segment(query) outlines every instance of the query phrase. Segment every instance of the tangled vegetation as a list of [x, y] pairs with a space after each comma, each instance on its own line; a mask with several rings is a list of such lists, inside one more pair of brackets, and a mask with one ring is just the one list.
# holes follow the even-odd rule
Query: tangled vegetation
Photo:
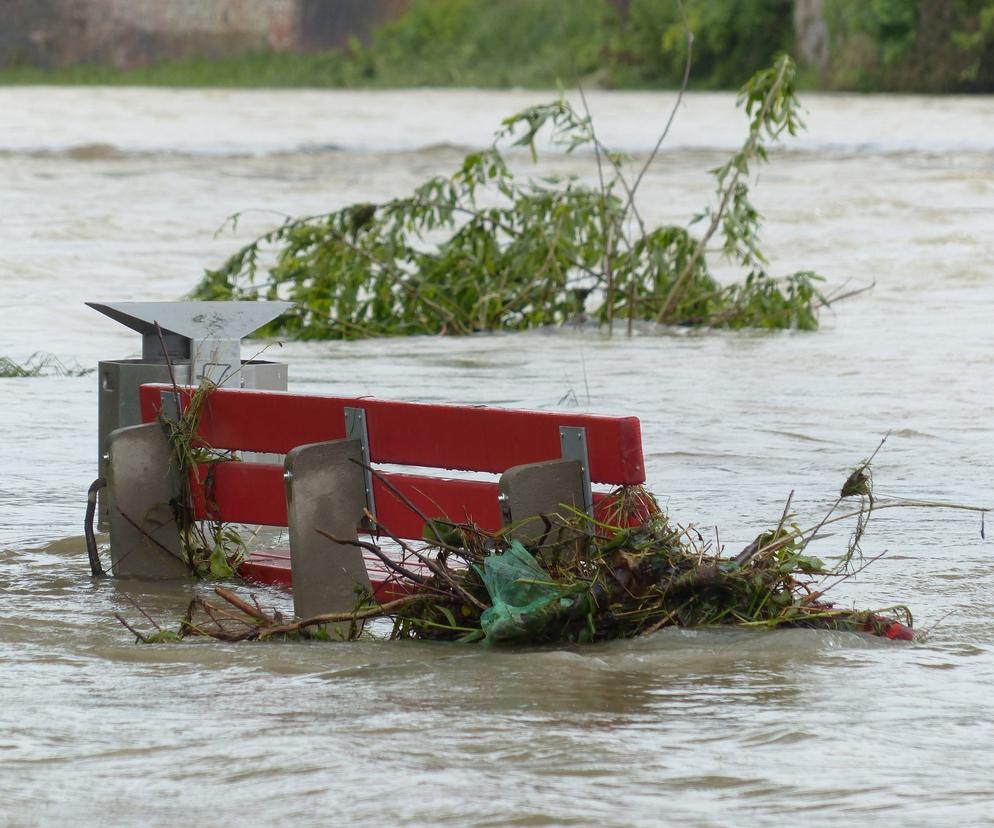
[[[204, 636], [227, 641], [261, 640], [279, 637], [327, 639], [331, 623], [344, 638], [357, 639], [370, 619], [390, 619], [388, 638], [497, 644], [585, 643], [642, 636], [669, 627], [732, 625], [756, 629], [807, 628], [867, 633], [893, 639], [912, 639], [912, 612], [902, 605], [871, 611], [836, 607], [824, 596], [875, 559], [864, 559], [858, 545], [874, 507], [869, 459], [852, 472], [830, 512], [814, 527], [804, 530], [791, 521], [789, 498], [778, 525], [760, 535], [735, 557], [724, 557], [694, 529], [673, 524], [643, 488], [617, 490], [606, 523], [565, 507], [560, 514], [542, 516], [547, 531], [527, 548], [513, 537], [515, 526], [491, 535], [472, 525], [427, 519], [424, 544], [416, 545], [399, 540], [370, 516], [377, 537], [400, 546], [388, 550], [381, 542], [332, 540], [357, 545], [382, 560], [386, 579], [377, 590], [387, 601], [360, 593], [354, 611], [303, 619], [288, 619], [224, 588], [214, 589], [225, 605], [194, 598], [178, 630], [141, 633], [127, 625], [141, 640], [158, 641]], [[826, 525], [854, 518], [857, 526], [844, 553], [831, 568], [806, 550]], [[838, 515], [839, 504], [856, 498], [858, 507]]]
[[[216, 511], [210, 501], [210, 482], [217, 463], [234, 459], [234, 452], [209, 447], [198, 435], [202, 413], [216, 385], [206, 378], [202, 378], [200, 383], [190, 395], [185, 405], [171, 416], [164, 411], [160, 413], [160, 420], [166, 428], [178, 471], [179, 495], [171, 504], [178, 531], [181, 555], [191, 574], [200, 578], [231, 578], [245, 558], [246, 548], [240, 532], [235, 525], [212, 519], [197, 520], [198, 513], [210, 514]], [[191, 477], [198, 483], [204, 481], [208, 500], [200, 505], [194, 501]], [[171, 363], [167, 361], [176, 401], [181, 399]], [[156, 322], [156, 328], [161, 339], [161, 330]]]
[[18, 362], [6, 356], [0, 356], [0, 378], [21, 378], [47, 376], [78, 377], [92, 373], [94, 369], [90, 368], [84, 368], [75, 363], [66, 364], [53, 354], [41, 352], [35, 352], [23, 362]]
[[[714, 202], [684, 226], [649, 227], [639, 212], [635, 195], [654, 154], [634, 175], [623, 157], [601, 144], [588, 111], [580, 112], [564, 99], [530, 108], [504, 120], [491, 149], [468, 154], [455, 174], [430, 178], [410, 196], [378, 204], [360, 203], [326, 214], [290, 220], [237, 251], [221, 268], [208, 272], [192, 296], [205, 300], [284, 298], [296, 302], [296, 310], [273, 322], [266, 332], [306, 338], [349, 338], [396, 334], [458, 334], [564, 324], [588, 314], [610, 330], [621, 319], [631, 328], [637, 320], [692, 326], [816, 329], [818, 309], [828, 302], [817, 286], [822, 277], [801, 271], [778, 280], [770, 275], [759, 242], [760, 216], [749, 198], [749, 180], [756, 166], [766, 161], [769, 145], [802, 127], [794, 86], [795, 64], [785, 55], [750, 79], [739, 95], [749, 119], [748, 134], [740, 150], [713, 172], [716, 184]], [[504, 153], [508, 146], [527, 148], [535, 158], [540, 134], [569, 151], [591, 148], [597, 161], [598, 182], [591, 186], [575, 178], [524, 180], [510, 169]], [[711, 274], [707, 253], [714, 243], [723, 257], [746, 273], [740, 281], [723, 286]]]

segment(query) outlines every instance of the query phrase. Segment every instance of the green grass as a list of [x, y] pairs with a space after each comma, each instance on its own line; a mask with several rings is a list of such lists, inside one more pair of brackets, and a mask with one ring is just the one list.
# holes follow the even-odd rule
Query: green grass
[[[553, 88], [559, 85], [616, 88], [675, 88], [681, 84], [685, 55], [685, 31], [678, 0], [631, 0], [625, 17], [607, 0], [413, 0], [406, 14], [376, 30], [369, 45], [353, 42], [344, 50], [309, 54], [260, 53], [214, 60], [199, 58], [122, 71], [107, 66], [87, 65], [51, 70], [29, 67], [0, 68], [0, 85], [25, 84], [270, 88], [408, 88], [412, 87]], [[824, 68], [802, 67], [802, 87], [867, 91], [981, 92], [994, 90], [994, 0], [948, 0], [941, 15], [934, 0], [825, 0], [824, 12], [829, 31], [830, 59]], [[792, 0], [682, 0], [694, 38], [691, 89], [731, 89], [782, 52], [795, 53]]]
[[[436, 86], [554, 88], [560, 84], [628, 88], [673, 88], [681, 83], [685, 56], [684, 28], [675, 0], [632, 0], [627, 18], [621, 18], [609, 0], [415, 0], [406, 14], [378, 29], [368, 47], [353, 41], [346, 49], [312, 54], [261, 53], [217, 60], [195, 59], [121, 71], [106, 66], [88, 65], [49, 70], [27, 67], [0, 69], [0, 84], [83, 84], [202, 87], [355, 87], [394, 88]], [[789, 0], [683, 0], [697, 36], [692, 86], [736, 88], [742, 78], [769, 63], [774, 53], [790, 48]]]
[[0, 379], [7, 378], [24, 378], [44, 376], [66, 376], [77, 377], [92, 373], [94, 369], [84, 368], [75, 363], [67, 365], [54, 355], [41, 352], [36, 352], [21, 364], [6, 356], [0, 356]]
[[0, 69], [0, 85], [79, 85], [248, 88], [257, 87], [336, 87], [347, 85], [346, 56], [337, 52], [304, 55], [292, 54], [260, 53], [216, 60], [200, 58], [185, 61], [164, 63], [128, 70], [120, 70], [107, 66], [87, 64], [51, 70], [34, 67], [19, 67]]

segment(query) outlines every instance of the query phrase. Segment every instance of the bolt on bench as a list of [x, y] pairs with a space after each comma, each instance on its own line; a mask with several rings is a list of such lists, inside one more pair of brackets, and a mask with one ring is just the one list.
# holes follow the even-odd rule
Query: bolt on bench
[[[284, 465], [224, 459], [190, 478], [195, 519], [289, 528], [289, 553], [254, 552], [240, 568], [240, 575], [264, 583], [292, 585], [295, 611], [299, 618], [352, 609], [356, 587], [368, 589], [382, 602], [396, 596], [387, 569], [366, 560], [358, 547], [319, 535], [318, 528], [344, 541], [357, 539], [367, 509], [384, 528], [401, 539], [421, 539], [425, 521], [402, 499], [406, 498], [429, 518], [472, 523], [491, 533], [504, 527], [524, 542], [542, 535], [545, 525], [537, 516], [557, 512], [563, 503], [596, 516], [608, 501], [607, 493], [593, 492], [590, 484], [637, 485], [645, 480], [639, 420], [633, 418], [402, 402], [240, 389], [222, 387], [211, 390], [199, 417], [198, 438], [213, 449], [286, 455]], [[174, 420], [197, 389], [148, 383], [139, 389], [143, 425], [117, 429], [108, 437], [108, 488], [112, 563], [115, 575], [167, 578], [185, 577], [190, 573], [182, 555], [174, 505], [181, 492], [179, 474], [167, 433], [158, 420], [161, 411]], [[445, 477], [447, 469], [501, 475], [498, 481]], [[370, 464], [416, 468], [408, 471], [370, 471]]]

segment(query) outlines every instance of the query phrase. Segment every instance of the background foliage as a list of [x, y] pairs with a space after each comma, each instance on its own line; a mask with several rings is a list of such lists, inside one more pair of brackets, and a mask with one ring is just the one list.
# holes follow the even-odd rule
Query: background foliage
[[[369, 45], [354, 42], [344, 51], [312, 54], [262, 54], [216, 61], [201, 59], [122, 72], [106, 67], [84, 65], [52, 73], [30, 68], [0, 71], [0, 82], [42, 82], [257, 86], [379, 87], [450, 86], [555, 88], [558, 83], [573, 85], [578, 77], [589, 86], [651, 88], [680, 86], [683, 66], [683, 24], [678, 0], [413, 0], [406, 14], [378, 30]], [[994, 91], [994, 0], [824, 0], [823, 12], [827, 28], [828, 59], [824, 66], [801, 66], [803, 85], [833, 89], [927, 91]], [[693, 88], [735, 88], [742, 78], [768, 64], [778, 52], [798, 53], [794, 23], [794, 0], [682, 0], [695, 40], [695, 66], [691, 81]]]
[[961, 91], [994, 92], [994, 0], [826, 0], [825, 11], [830, 33], [830, 59], [822, 80], [827, 87], [862, 90], [944, 92]]

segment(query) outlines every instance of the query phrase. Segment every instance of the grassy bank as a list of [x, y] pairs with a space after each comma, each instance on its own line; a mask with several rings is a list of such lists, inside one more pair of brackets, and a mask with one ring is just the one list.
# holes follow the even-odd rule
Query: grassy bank
[[[309, 55], [261, 54], [217, 60], [200, 59], [124, 71], [92, 65], [48, 71], [32, 67], [0, 69], [0, 83], [263, 87], [378, 87], [447, 86], [552, 88], [581, 79], [589, 85], [631, 88], [679, 86], [683, 74], [685, 36], [676, 0], [632, 0], [625, 14], [607, 0], [415, 0], [406, 15], [380, 28], [366, 47], [354, 41], [346, 50]], [[792, 0], [687, 0], [685, 5], [691, 27], [696, 32], [694, 86], [700, 88], [735, 88], [746, 75], [770, 63], [773, 55], [790, 47]]]
[[260, 53], [220, 59], [199, 58], [185, 61], [155, 64], [150, 66], [122, 71], [109, 66], [86, 64], [52, 70], [26, 66], [0, 69], [0, 85], [86, 85], [127, 86], [271, 88], [338, 87], [348, 86], [348, 56], [335, 52], [316, 54], [294, 54]]
[[[581, 80], [585, 85], [612, 88], [672, 88], [680, 85], [685, 57], [684, 21], [676, 0], [415, 0], [406, 14], [379, 29], [368, 46], [355, 42], [342, 51], [313, 54], [257, 54], [217, 60], [199, 59], [123, 71], [94, 64], [49, 71], [32, 67], [0, 69], [0, 84], [88, 84], [168, 86], [370, 88], [441, 86], [552, 88]], [[994, 92], [994, 0], [824, 0], [822, 36], [827, 58], [818, 65], [801, 66], [802, 86], [837, 90], [950, 92], [961, 91]], [[687, 21], [695, 35], [692, 89], [736, 88], [741, 78], [770, 63], [777, 52], [804, 53], [796, 39], [793, 0], [683, 0]]]

